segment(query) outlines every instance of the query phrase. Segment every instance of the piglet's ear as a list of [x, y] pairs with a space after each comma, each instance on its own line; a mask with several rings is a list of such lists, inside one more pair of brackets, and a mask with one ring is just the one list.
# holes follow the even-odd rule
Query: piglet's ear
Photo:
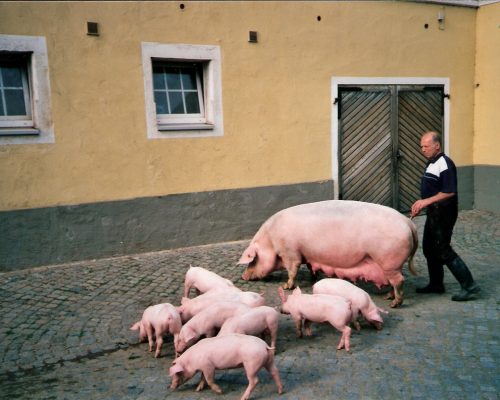
[[177, 364], [174, 364], [169, 370], [169, 376], [171, 376], [171, 377], [178, 373], [183, 372], [183, 367]]
[[196, 339], [196, 332], [192, 329], [187, 329], [190, 327], [186, 327], [185, 334], [186, 332], [185, 339], [186, 343], [190, 342], [192, 340]]
[[137, 322], [134, 324], [128, 329], [133, 330], [135, 331], [140, 329], [140, 322], [141, 321]]
[[300, 287], [297, 286], [293, 291], [292, 293], [295, 295], [296, 294], [300, 294], [298, 295], [302, 294]]

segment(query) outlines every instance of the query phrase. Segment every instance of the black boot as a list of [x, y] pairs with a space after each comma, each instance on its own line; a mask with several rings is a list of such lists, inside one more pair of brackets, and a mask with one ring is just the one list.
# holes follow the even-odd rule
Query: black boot
[[445, 292], [445, 288], [443, 283], [444, 275], [443, 265], [442, 264], [431, 259], [431, 260], [427, 259], [427, 263], [429, 276], [429, 284], [423, 287], [415, 289], [417, 293], [426, 294], [434, 293], [441, 294]]
[[450, 298], [454, 301], [465, 301], [473, 299], [480, 290], [480, 288], [475, 282], [470, 271], [466, 265], [461, 258], [457, 255], [450, 263], [447, 263], [447, 267], [448, 267], [455, 278], [460, 283], [462, 290], [457, 294]]

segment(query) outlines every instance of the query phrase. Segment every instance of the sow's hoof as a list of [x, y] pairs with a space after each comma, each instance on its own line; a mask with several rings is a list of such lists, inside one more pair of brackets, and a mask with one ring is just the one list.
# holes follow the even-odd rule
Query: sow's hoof
[[289, 285], [288, 283], [284, 283], [282, 286], [283, 289], [287, 290], [291, 290], [295, 288], [295, 284]]
[[390, 303], [390, 307], [392, 308], [396, 308], [402, 305], [403, 304], [403, 300], [401, 299], [395, 299]]

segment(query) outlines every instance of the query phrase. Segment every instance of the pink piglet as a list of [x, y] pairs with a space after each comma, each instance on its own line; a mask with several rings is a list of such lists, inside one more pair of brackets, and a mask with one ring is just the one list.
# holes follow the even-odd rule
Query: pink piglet
[[154, 337], [156, 337], [156, 348], [155, 357], [159, 357], [163, 341], [163, 335], [170, 332], [174, 337], [174, 343], [177, 339], [182, 326], [181, 319], [176, 307], [168, 303], [163, 303], [147, 307], [143, 313], [142, 319], [131, 326], [129, 330], [139, 330], [139, 339], [141, 342], [147, 339], [149, 344], [149, 351], [152, 352], [154, 343]]

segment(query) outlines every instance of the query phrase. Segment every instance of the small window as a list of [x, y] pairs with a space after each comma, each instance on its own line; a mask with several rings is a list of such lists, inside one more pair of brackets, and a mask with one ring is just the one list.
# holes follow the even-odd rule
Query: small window
[[0, 145], [39, 143], [53, 143], [54, 139], [51, 115], [49, 78], [48, 73], [48, 59], [45, 38], [32, 36], [0, 35]]
[[142, 43], [142, 57], [143, 61], [148, 137], [153, 139], [162, 138], [196, 137], [205, 136], [221, 136], [223, 132], [220, 66], [220, 50], [218, 46], [147, 43]]
[[28, 68], [29, 54], [21, 53], [10, 53], [0, 52], [0, 127], [13, 127], [32, 126], [31, 111], [30, 88], [28, 77]]
[[202, 84], [202, 65], [194, 63], [177, 63], [157, 61], [153, 61], [153, 85], [157, 119], [159, 124], [178, 123], [206, 123], [204, 111], [204, 104]]

